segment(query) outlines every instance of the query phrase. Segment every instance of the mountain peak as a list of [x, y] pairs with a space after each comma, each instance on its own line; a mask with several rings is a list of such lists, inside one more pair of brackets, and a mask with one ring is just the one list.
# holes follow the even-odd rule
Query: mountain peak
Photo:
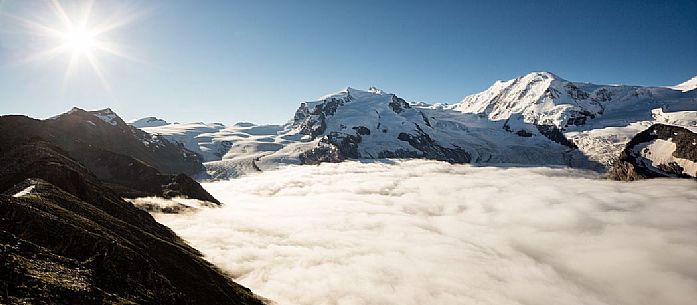
[[71, 109], [63, 113], [47, 118], [50, 120], [57, 119], [67, 115], [74, 114], [74, 113], [87, 112], [83, 109], [78, 107], [72, 107]]
[[682, 83], [675, 86], [668, 88], [685, 92], [697, 89], [697, 76], [695, 76], [690, 79]]
[[86, 111], [89, 113], [103, 121], [110, 124], [114, 126], [117, 126], [122, 124], [125, 125], [125, 122], [114, 112], [109, 108], [105, 108], [105, 109], [90, 111]]
[[537, 72], [531, 72], [527, 74], [519, 76], [513, 79], [507, 80], [498, 80], [493, 83], [489, 88], [482, 93], [489, 91], [496, 91], [509, 86], [516, 84], [532, 84], [536, 83], [541, 84], [545, 84], [542, 86], [548, 86], [552, 84], [552, 82], [566, 82], [566, 80], [551, 72], [545, 71], [541, 71]]
[[88, 111], [78, 107], [74, 107], [66, 112], [49, 118], [49, 120], [59, 119], [64, 117], [71, 116], [75, 116], [84, 118], [91, 116], [95, 117], [113, 126], [126, 126], [126, 124], [114, 111], [109, 108], [102, 109], [98, 110]]
[[555, 80], [563, 80], [561, 81], [565, 80], [551, 72], [543, 71], [539, 71], [541, 72], [532, 72], [518, 78], [521, 79], [539, 79], [548, 80], [546, 79]]
[[368, 89], [368, 93], [369, 92], [376, 94], [382, 94], [386, 93], [382, 90], [374, 86], [370, 86]]
[[170, 123], [168, 121], [155, 117], [150, 116], [152, 117], [147, 117], [132, 121], [128, 123], [128, 124], [137, 128], [156, 127], [167, 125]]

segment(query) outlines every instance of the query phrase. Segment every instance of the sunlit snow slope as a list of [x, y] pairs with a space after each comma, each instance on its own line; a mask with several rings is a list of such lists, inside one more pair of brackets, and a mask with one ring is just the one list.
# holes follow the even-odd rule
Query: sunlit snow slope
[[678, 85], [669, 88], [671, 88], [677, 90], [684, 91], [684, 92], [693, 90], [697, 89], [697, 75], [689, 80], [686, 81]]

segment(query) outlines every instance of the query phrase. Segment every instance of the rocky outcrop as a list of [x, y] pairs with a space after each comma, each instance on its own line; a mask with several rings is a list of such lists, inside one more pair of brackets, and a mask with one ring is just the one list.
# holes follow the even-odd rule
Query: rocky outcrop
[[339, 150], [337, 146], [330, 144], [320, 142], [318, 146], [310, 150], [301, 153], [299, 157], [301, 164], [310, 165], [317, 165], [321, 163], [336, 163], [341, 162], [346, 160], [346, 156], [341, 152]]
[[666, 177], [697, 178], [697, 134], [685, 128], [671, 125], [656, 124], [637, 135], [629, 142], [621, 153], [618, 160], [613, 165], [609, 172], [609, 177], [614, 180], [631, 181], [649, 178]]
[[78, 160], [90, 169], [109, 187], [123, 197], [130, 198], [153, 196], [168, 198], [179, 197], [185, 197], [207, 201], [219, 204], [221, 203], [211, 195], [189, 176], [184, 174], [173, 175], [160, 173], [157, 169], [141, 161], [131, 157], [96, 148], [88, 147], [78, 153]]
[[355, 130], [358, 134], [359, 135], [370, 135], [371, 133], [370, 129], [364, 126], [356, 126], [351, 128]]
[[535, 125], [538, 131], [544, 136], [554, 142], [568, 147], [572, 149], [577, 149], [577, 147], [574, 143], [567, 139], [563, 133], [556, 126], [552, 125]]
[[[417, 131], [416, 135], [405, 133], [401, 133], [397, 136], [399, 140], [404, 141], [421, 152], [421, 154], [417, 154], [418, 157], [442, 161], [446, 161], [452, 163], [468, 163], [471, 159], [468, 153], [460, 147], [447, 148], [442, 146], [435, 141], [416, 124]], [[399, 156], [400, 152], [396, 152], [393, 156], [390, 156], [390, 152], [386, 151], [381, 155], [386, 158], [399, 157], [401, 158], [405, 156]]]
[[400, 113], [406, 109], [410, 109], [411, 107], [405, 100], [394, 95], [393, 96], [392, 94], [390, 103], [388, 104], [392, 110], [396, 113]]
[[[358, 145], [362, 140], [361, 133], [366, 131], [357, 127], [355, 135], [343, 133], [333, 132], [328, 135], [323, 137], [319, 142], [317, 147], [300, 154], [300, 160], [302, 164], [314, 165], [327, 162], [330, 163], [335, 163], [344, 161], [348, 159], [356, 159], [362, 157], [358, 151]], [[369, 130], [367, 134], [370, 134]]]
[[348, 94], [344, 97], [340, 98], [330, 97], [315, 103], [302, 103], [294, 115], [293, 125], [298, 127], [302, 134], [308, 135], [312, 140], [326, 131], [326, 121], [327, 116], [334, 115], [338, 107], [346, 103], [351, 101], [351, 95]]
[[157, 183], [156, 185], [162, 185], [162, 192], [161, 196], [165, 198], [184, 197], [189, 197], [219, 204], [221, 203], [209, 193], [197, 182], [190, 177], [184, 174], [180, 174], [172, 177], [168, 176], [166, 181]]
[[[417, 125], [417, 134], [413, 135], [408, 133], [401, 132], [396, 139], [407, 143], [416, 150], [408, 150], [400, 149], [383, 151], [378, 154], [377, 158], [420, 158], [451, 162], [452, 163], [467, 163], [471, 160], [469, 154], [463, 149], [459, 147], [445, 148], [435, 141]], [[361, 129], [356, 129], [357, 134], [353, 135], [333, 132], [321, 139], [317, 148], [302, 153], [300, 157], [302, 164], [317, 164], [325, 162], [335, 163], [344, 161], [348, 159], [358, 159], [362, 157], [358, 150], [358, 145], [362, 142], [361, 133]]]
[[38, 141], [11, 150], [0, 163], [0, 280], [2, 287], [0, 303], [7, 304], [263, 304], [249, 290], [235, 283], [203, 259], [197, 251], [186, 244], [170, 230], [157, 222], [146, 212], [123, 200], [85, 167], [67, 156], [66, 152], [48, 143]]

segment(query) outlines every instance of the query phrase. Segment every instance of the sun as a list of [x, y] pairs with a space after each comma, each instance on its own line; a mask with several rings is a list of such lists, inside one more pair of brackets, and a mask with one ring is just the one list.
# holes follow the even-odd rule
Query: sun
[[85, 55], [91, 53], [96, 49], [100, 48], [98, 45], [97, 34], [84, 27], [75, 27], [63, 33], [62, 37], [63, 47], [75, 54], [75, 53]]
[[[42, 18], [40, 22], [18, 16], [8, 16], [17, 21], [32, 34], [46, 41], [46, 48], [32, 52], [20, 62], [27, 62], [49, 60], [53, 60], [63, 54], [67, 65], [64, 77], [64, 82], [71, 78], [76, 67], [81, 64], [88, 64], [106, 89], [110, 89], [105, 77], [101, 61], [104, 57], [113, 56], [141, 62], [125, 52], [123, 47], [113, 41], [109, 41], [109, 34], [129, 24], [143, 14], [134, 14], [122, 16], [94, 16], [93, 8], [95, 1], [91, 0], [72, 2], [72, 10], [66, 10], [59, 0], [47, 0], [49, 14], [55, 17], [54, 23], [45, 23], [46, 18]], [[107, 20], [108, 22], [99, 23], [95, 20]]]

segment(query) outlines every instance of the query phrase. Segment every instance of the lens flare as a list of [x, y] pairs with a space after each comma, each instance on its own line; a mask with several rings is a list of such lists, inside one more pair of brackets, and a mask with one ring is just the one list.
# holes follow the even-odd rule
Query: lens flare
[[[85, 63], [89, 65], [98, 78], [105, 89], [110, 90], [109, 85], [104, 75], [103, 68], [100, 60], [107, 56], [111, 56], [138, 62], [142, 62], [126, 53], [123, 47], [113, 41], [109, 41], [109, 34], [128, 25], [142, 15], [142, 13], [123, 16], [98, 16], [101, 18], [94, 18], [93, 10], [94, 0], [89, 0], [82, 2], [73, 10], [67, 11], [59, 0], [51, 0], [49, 9], [57, 21], [53, 23], [45, 23], [46, 18], [41, 18], [42, 22], [18, 16], [3, 15], [16, 21], [31, 34], [46, 41], [46, 48], [33, 52], [28, 52], [28, 55], [20, 59], [18, 63], [25, 63], [38, 61], [53, 60], [61, 57], [67, 59], [67, 65], [64, 77], [64, 83], [68, 82], [77, 66]], [[97, 23], [92, 20], [105, 20], [106, 22]]]

